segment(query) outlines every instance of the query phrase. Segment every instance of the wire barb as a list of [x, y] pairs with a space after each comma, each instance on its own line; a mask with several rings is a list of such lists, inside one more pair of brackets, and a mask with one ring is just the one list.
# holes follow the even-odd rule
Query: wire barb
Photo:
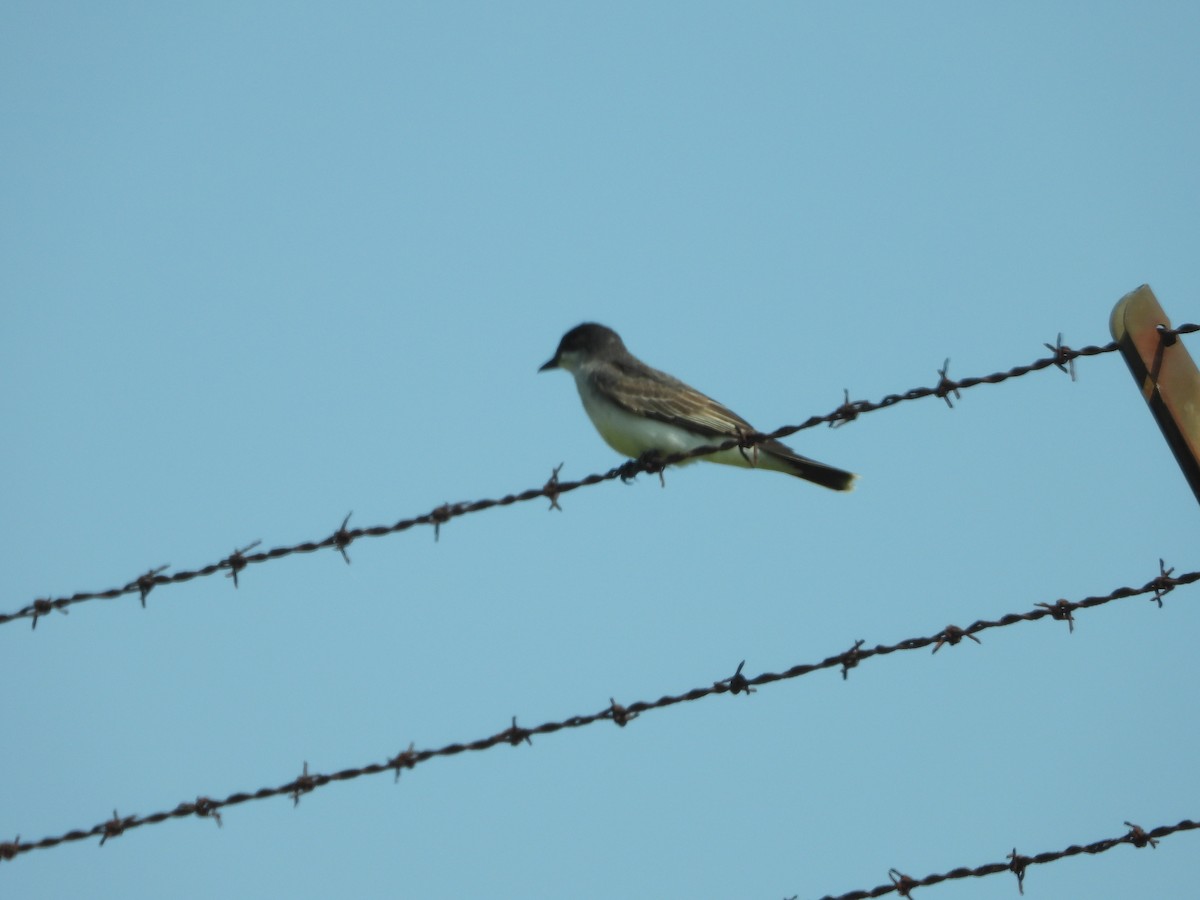
[[118, 812], [114, 809], [112, 818], [103, 824], [102, 829], [102, 835], [99, 846], [103, 846], [110, 838], [114, 838], [119, 836], [129, 827], [133, 826], [137, 821], [137, 816], [132, 816], [123, 818], [119, 816]]
[[1060, 599], [1053, 604], [1041, 602], [1034, 605], [1046, 609], [1051, 617], [1060, 621], [1067, 621], [1069, 628], [1069, 633], [1073, 633], [1074, 627], [1074, 621], [1073, 612], [1076, 606], [1065, 599]]
[[844, 389], [844, 402], [834, 412], [828, 423], [828, 427], [833, 428], [840, 427], [853, 421], [859, 416], [859, 401], [851, 401], [848, 389]]
[[1166, 568], [1164, 560], [1160, 557], [1159, 562], [1160, 576], [1150, 583], [1153, 586], [1154, 596], [1150, 599], [1157, 604], [1160, 609], [1163, 607], [1162, 599], [1176, 587], [1177, 581], [1170, 577], [1174, 571], [1174, 567]]
[[1054, 354], [1054, 366], [1068, 374], [1072, 382], [1076, 382], [1075, 361], [1076, 357], [1071, 349], [1062, 343], [1063, 332], [1059, 332], [1055, 344], [1044, 343], [1043, 345]]
[[235, 590], [238, 586], [238, 575], [250, 562], [245, 558], [245, 554], [262, 543], [261, 539], [253, 542], [240, 550], [235, 550], [234, 553], [219, 563], [219, 568], [229, 568], [230, 572], [225, 577], [233, 579]]
[[1009, 869], [1015, 874], [1018, 884], [1019, 894], [1024, 896], [1024, 890], [1023, 885], [1026, 869], [1031, 860], [1018, 854], [1015, 846], [1007, 858], [1010, 860]]
[[961, 395], [957, 384], [948, 378], [948, 371], [950, 359], [946, 358], [943, 367], [938, 370], [940, 380], [934, 392], [936, 395], [944, 400], [949, 408], [953, 409], [954, 405], [950, 398], [951, 393], [957, 399], [961, 399]]
[[399, 782], [402, 769], [411, 769], [417, 764], [417, 755], [415, 749], [415, 743], [410, 742], [409, 747], [405, 750], [388, 760], [388, 767], [395, 770], [394, 784]]
[[527, 729], [520, 728], [517, 724], [516, 716], [513, 716], [511, 727], [502, 733], [504, 740], [508, 742], [511, 746], [517, 747], [523, 742], [531, 746], [532, 745], [531, 736], [532, 732]]
[[301, 775], [293, 781], [290, 793], [293, 800], [293, 808], [298, 807], [302, 795], [312, 791], [316, 786], [316, 780], [314, 776], [309, 774], [308, 762], [304, 761]]
[[134, 582], [139, 590], [141, 607], [145, 610], [147, 596], [158, 582], [157, 577], [171, 565], [169, 563], [151, 570], [141, 576]]
[[933, 649], [932, 653], [936, 653], [944, 645], [955, 646], [964, 638], [968, 638], [978, 644], [981, 644], [980, 639], [973, 634], [958, 627], [953, 625], [949, 625], [938, 635], [936, 643]]
[[20, 851], [20, 836], [19, 834], [10, 842], [0, 842], [0, 861], [8, 861], [14, 859]]
[[441, 526], [450, 520], [454, 514], [453, 507], [449, 504], [444, 504], [434, 509], [428, 516], [428, 520], [434, 525], [435, 543], [440, 540], [440, 530]]
[[47, 615], [52, 611], [56, 609], [64, 615], [68, 614], [69, 611], [55, 601], [48, 598], [40, 598], [35, 600], [31, 606], [32, 610], [32, 625], [31, 630], [35, 630], [39, 616]]
[[212, 817], [219, 828], [223, 826], [223, 820], [216, 804], [213, 800], [202, 796], [197, 798], [196, 804], [196, 814], [202, 817]]
[[735, 695], [744, 692], [748, 696], [756, 691], [756, 688], [752, 687], [750, 683], [742, 673], [745, 663], [745, 659], [738, 664], [735, 674], [730, 678], [715, 683], [714, 687], [719, 687], [728, 686], [728, 691]]
[[191, 813], [201, 817], [208, 817], [213, 819], [219, 828], [224, 825], [219, 811], [220, 805], [215, 801], [207, 797], [199, 796], [193, 804], [182, 804], [176, 811], [184, 814]]
[[1162, 324], [1156, 325], [1156, 330], [1159, 334], [1161, 343], [1165, 346], [1171, 346], [1175, 344], [1178, 339], [1179, 332], [1168, 328]]
[[549, 510], [554, 510], [563, 511], [558, 502], [558, 498], [560, 494], [559, 487], [559, 474], [565, 463], [560, 463], [558, 466], [554, 467], [550, 478], [543, 487], [543, 491], [550, 504]]
[[1138, 848], [1143, 848], [1149, 845], [1153, 850], [1157, 847], [1159, 842], [1157, 838], [1152, 837], [1143, 829], [1139, 826], [1125, 820], [1124, 824], [1130, 828], [1130, 832], [1126, 835], [1125, 840]]
[[857, 640], [849, 651], [843, 654], [842, 659], [842, 668], [841, 672], [843, 680], [848, 680], [848, 676], [849, 670], [857, 666], [860, 660], [860, 656], [859, 652], [865, 641], [863, 640]]
[[760, 434], [752, 430], [748, 430], [739, 426], [737, 430], [739, 452], [749, 467], [757, 467], [759, 455], [758, 444], [764, 439]]
[[348, 523], [352, 515], [352, 511], [347, 513], [340, 527], [331, 537], [333, 545], [339, 552], [347, 565], [351, 564], [351, 560], [348, 556], [346, 549], [355, 538], [356, 535], [346, 530]]
[[625, 707], [617, 703], [614, 698], [610, 698], [610, 706], [607, 711], [608, 714], [617, 725], [623, 728], [631, 721], [640, 714], [636, 712], [631, 712]]
[[894, 868], [889, 870], [888, 874], [896, 892], [903, 897], [911, 899], [911, 891], [918, 886], [917, 882], [909, 876]]

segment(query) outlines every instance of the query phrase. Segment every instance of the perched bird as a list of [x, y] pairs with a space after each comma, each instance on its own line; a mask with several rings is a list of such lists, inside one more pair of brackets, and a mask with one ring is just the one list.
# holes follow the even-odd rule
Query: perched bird
[[[716, 444], [755, 432], [751, 425], [729, 409], [673, 377], [644, 364], [628, 351], [617, 333], [602, 325], [585, 322], [564, 334], [555, 355], [538, 370], [565, 369], [573, 375], [584, 407], [602, 438], [617, 452], [636, 459], [652, 452], [664, 455]], [[857, 475], [799, 455], [776, 439], [747, 448], [736, 447], [700, 458], [724, 464], [783, 472], [840, 492], [852, 490]]]

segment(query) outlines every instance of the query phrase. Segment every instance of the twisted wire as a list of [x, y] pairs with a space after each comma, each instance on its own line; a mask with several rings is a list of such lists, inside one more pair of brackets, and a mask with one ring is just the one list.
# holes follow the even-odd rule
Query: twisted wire
[[[930, 635], [867, 648], [861, 639], [850, 648], [814, 663], [800, 663], [780, 672], [766, 672], [751, 678], [743, 675], [744, 659], [732, 676], [682, 693], [624, 705], [611, 698], [608, 706], [594, 713], [577, 715], [527, 728], [517, 724], [516, 716], [502, 731], [470, 741], [419, 750], [413, 745], [386, 760], [326, 773], [311, 773], [305, 761], [301, 775], [276, 786], [232, 793], [220, 800], [203, 796], [148, 815], [120, 816], [115, 810], [111, 819], [30, 842], [19, 839], [0, 843], [0, 860], [12, 860], [20, 854], [96, 837], [103, 843], [133, 829], [189, 816], [208, 817], [220, 822], [222, 811], [239, 804], [279, 796], [290, 796], [297, 806], [302, 795], [327, 785], [391, 771], [398, 780], [402, 772], [434, 758], [483, 751], [506, 743], [514, 747], [532, 743], [532, 737], [588, 726], [601, 721], [612, 721], [623, 728], [641, 714], [722, 694], [753, 694], [759, 687], [838, 667], [844, 680], [855, 667], [872, 658], [931, 646], [936, 654], [942, 647], [956, 645], [967, 639], [981, 644], [977, 635], [988, 630], [1048, 618], [1066, 622], [1073, 632], [1075, 612], [1101, 606], [1122, 599], [1146, 595], [1161, 608], [1165, 597], [1177, 587], [1200, 581], [1200, 570], [1177, 575], [1159, 559], [1159, 575], [1139, 587], [1119, 587], [1106, 594], [1070, 601], [1066, 599], [1037, 603], [1027, 612], [1006, 614], [994, 620], [980, 619], [964, 628], [952, 624]], [[876, 892], [845, 896], [880, 896]], [[929, 876], [938, 879], [964, 876]]]
[[1148, 846], [1154, 848], [1162, 838], [1179, 832], [1200, 829], [1200, 823], [1186, 819], [1174, 825], [1156, 827], [1148, 831], [1128, 821], [1123, 823], [1130, 828], [1127, 833], [1118, 837], [1099, 840], [1085, 845], [1071, 845], [1061, 850], [1044, 852], [1031, 856], [1020, 855], [1015, 847], [1008, 856], [1008, 862], [991, 863], [972, 868], [959, 867], [944, 873], [938, 873], [915, 879], [894, 869], [889, 872], [890, 883], [881, 885], [869, 890], [856, 890], [836, 896], [826, 896], [820, 900], [864, 900], [896, 893], [903, 897], [910, 897], [913, 889], [952, 880], [973, 877], [983, 877], [1010, 871], [1017, 877], [1020, 894], [1024, 895], [1024, 880], [1028, 866], [1045, 864], [1082, 854], [1099, 854], [1124, 844], [1140, 848]]
[[[765, 441], [782, 438], [819, 425], [842, 426], [864, 414], [929, 397], [940, 397], [951, 407], [962, 391], [984, 384], [994, 385], [1052, 367], [1074, 376], [1075, 360], [1110, 353], [1118, 349], [1117, 342], [1074, 349], [1062, 344], [1061, 333], [1055, 344], [1045, 343], [1052, 355], [983, 376], [973, 376], [955, 380], [948, 377], [949, 359], [938, 371], [940, 379], [936, 385], [886, 395], [877, 401], [851, 400], [847, 391], [844, 402], [833, 411], [766, 433], [746, 433], [718, 444], [667, 455], [656, 455], [630, 461], [603, 472], [572, 481], [559, 479], [560, 464], [543, 486], [488, 499], [444, 504], [424, 514], [401, 519], [393, 524], [350, 529], [348, 515], [337, 530], [326, 537], [251, 553], [261, 542], [256, 541], [213, 563], [196, 568], [167, 573], [168, 565], [154, 568], [121, 586], [102, 590], [80, 591], [70, 595], [39, 598], [13, 612], [0, 613], [0, 626], [28, 617], [35, 629], [39, 618], [57, 610], [65, 614], [72, 605], [98, 600], [111, 600], [138, 593], [143, 608], [152, 589], [224, 573], [237, 585], [239, 574], [248, 567], [298, 554], [335, 548], [348, 563], [347, 547], [360, 538], [389, 536], [420, 526], [433, 526], [437, 538], [443, 525], [457, 517], [539, 499], [548, 499], [552, 508], [559, 508], [558, 499], [564, 494], [589, 486], [618, 479], [628, 481], [641, 474], [661, 474], [666, 466], [737, 447], [748, 450]], [[1186, 324], [1160, 332], [1164, 338], [1200, 331], [1200, 325]]]

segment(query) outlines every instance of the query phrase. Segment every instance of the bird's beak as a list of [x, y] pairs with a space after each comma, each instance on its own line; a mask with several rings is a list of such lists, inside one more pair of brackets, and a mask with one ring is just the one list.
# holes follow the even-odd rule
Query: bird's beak
[[559, 368], [559, 359], [557, 353], [555, 356], [540, 367], [539, 366], [538, 373], [554, 369]]

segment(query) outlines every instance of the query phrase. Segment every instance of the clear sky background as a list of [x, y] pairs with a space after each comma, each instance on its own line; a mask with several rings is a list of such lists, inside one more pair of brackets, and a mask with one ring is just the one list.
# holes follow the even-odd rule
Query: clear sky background
[[[541, 4], [78, 4], [8, 1], [0, 12], [0, 386], [0, 564], [6, 613], [39, 598], [123, 584], [156, 565], [198, 568], [260, 538], [266, 548], [326, 537], [341, 523], [383, 525], [451, 501], [489, 497], [610, 468], [620, 460], [594, 433], [565, 374], [535, 374], [568, 327], [592, 319], [618, 329], [634, 353], [727, 403], [764, 431], [831, 411], [841, 402], [932, 385], [946, 356], [952, 376], [983, 375], [1045, 355], [1044, 343], [1105, 344], [1113, 303], [1148, 281], [1176, 323], [1200, 320], [1200, 8], [1191, 3]], [[800, 451], [862, 473], [857, 492], [842, 496], [776, 474], [702, 465], [576, 493], [471, 516], [350, 547], [280, 561], [152, 592], [145, 612], [132, 596], [0, 627], [0, 839], [30, 839], [292, 780], [303, 766], [322, 773], [499, 731], [708, 685], [745, 663], [751, 676], [843, 652], [857, 639], [883, 644], [1152, 579], [1161, 556], [1181, 572], [1200, 568], [1200, 513], [1118, 354], [1079, 362], [1077, 384], [1055, 370], [965, 393], [952, 412], [936, 397], [795, 436]], [[606, 723], [387, 774], [227, 810], [222, 827], [194, 817], [0, 862], [4, 897], [812, 897], [879, 885], [893, 866], [914, 876], [1054, 849], [1200, 816], [1195, 688], [1200, 593], [1181, 587], [1159, 608], [1140, 598], [1079, 614], [1074, 634], [1051, 620], [986, 633], [977, 644], [872, 659], [843, 681], [835, 671], [648, 714], [622, 729]], [[1029, 870], [1027, 897], [1190, 897], [1200, 837], [1184, 833], [1151, 850], [1125, 848]], [[921, 890], [917, 896], [1016, 897], [1008, 874]]]

